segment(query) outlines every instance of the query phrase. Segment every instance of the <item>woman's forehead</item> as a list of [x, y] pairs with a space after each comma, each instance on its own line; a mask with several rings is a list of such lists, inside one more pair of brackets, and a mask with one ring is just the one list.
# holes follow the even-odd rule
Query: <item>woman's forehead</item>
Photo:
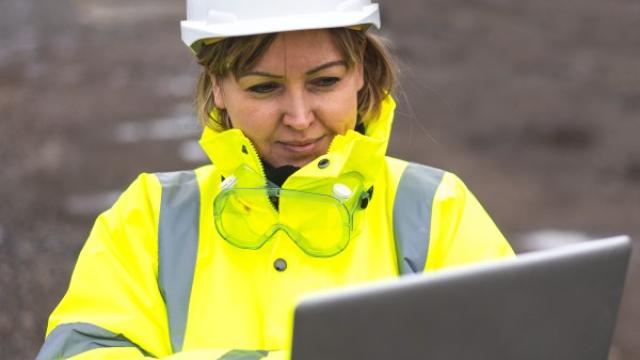
[[344, 61], [342, 54], [336, 46], [329, 31], [323, 29], [319, 30], [308, 30], [279, 33], [263, 55], [256, 63], [255, 67], [250, 71], [277, 71], [284, 74], [288, 72], [306, 72], [319, 66], [331, 62]]

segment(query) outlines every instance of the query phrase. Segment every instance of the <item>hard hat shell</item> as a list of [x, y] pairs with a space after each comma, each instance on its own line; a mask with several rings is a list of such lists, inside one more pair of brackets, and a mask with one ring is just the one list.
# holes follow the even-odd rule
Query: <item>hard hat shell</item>
[[191, 0], [187, 0], [187, 19], [181, 22], [182, 41], [196, 52], [204, 39], [212, 41], [228, 37], [251, 35], [298, 30], [344, 27], [352, 27], [364, 25], [373, 25], [380, 28], [380, 16], [378, 4], [372, 4], [370, 0]]

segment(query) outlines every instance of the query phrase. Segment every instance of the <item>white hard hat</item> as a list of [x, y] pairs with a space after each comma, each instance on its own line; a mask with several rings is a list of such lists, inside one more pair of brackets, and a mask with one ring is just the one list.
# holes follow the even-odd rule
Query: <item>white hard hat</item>
[[240, 36], [298, 30], [343, 27], [353, 27], [361, 25], [373, 25], [380, 28], [380, 17], [378, 4], [372, 4], [370, 0], [187, 0], [187, 20], [181, 22], [182, 39], [185, 44], [196, 51], [202, 40], [212, 40], [235, 36]]

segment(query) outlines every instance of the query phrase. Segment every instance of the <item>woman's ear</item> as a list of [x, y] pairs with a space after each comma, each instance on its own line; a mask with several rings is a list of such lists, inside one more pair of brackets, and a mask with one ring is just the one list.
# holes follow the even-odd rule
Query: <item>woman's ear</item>
[[222, 85], [221, 83], [215, 76], [211, 75], [212, 87], [212, 92], [214, 104], [216, 108], [221, 109], [225, 109], [224, 99], [223, 96]]

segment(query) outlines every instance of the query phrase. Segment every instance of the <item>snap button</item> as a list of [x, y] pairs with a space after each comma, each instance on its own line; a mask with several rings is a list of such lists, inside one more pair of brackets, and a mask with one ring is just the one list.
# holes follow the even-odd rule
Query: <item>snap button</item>
[[278, 258], [274, 263], [274, 267], [277, 271], [281, 272], [287, 269], [287, 264], [285, 260], [281, 258]]
[[328, 167], [330, 162], [329, 159], [323, 158], [318, 163], [318, 168], [323, 169]]

